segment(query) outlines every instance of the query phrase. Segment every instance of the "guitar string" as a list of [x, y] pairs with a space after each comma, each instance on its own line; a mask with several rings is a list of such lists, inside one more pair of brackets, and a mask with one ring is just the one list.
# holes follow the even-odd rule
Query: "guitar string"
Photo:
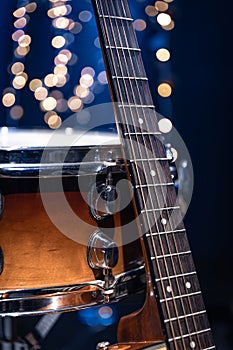
[[[173, 243], [174, 241], [175, 247], [175, 251], [179, 253], [179, 250], [175, 236], [174, 232], [173, 232], [175, 229], [174, 225], [174, 221], [171, 226], [173, 226], [172, 233]], [[128, 35], [126, 35], [125, 31], [125, 27], [123, 23], [122, 22], [122, 27], [124, 31], [125, 41], [126, 39], [126, 47], [130, 47], [128, 40]], [[193, 315], [194, 309], [193, 311], [193, 306], [189, 297], [187, 299], [189, 308], [191, 313], [191, 315]], [[188, 308], [184, 306], [183, 298], [182, 300], [181, 298], [182, 308], [185, 316], [185, 312], [187, 316], [188, 313]], [[192, 316], [191, 319], [192, 319], [194, 327], [195, 332], [198, 332], [197, 327], [196, 318]], [[179, 266], [180, 266], [182, 271], [183, 265], [181, 262], [181, 259], [179, 254], [177, 257], [179, 262]], [[134, 69], [134, 66], [131, 54], [132, 51], [128, 50], [129, 51], [129, 55], [133, 69]], [[188, 330], [189, 334], [191, 333], [190, 330], [188, 320], [185, 318], [186, 325]], [[180, 285], [178, 280], [177, 278], [177, 283], [180, 295], [181, 295]], [[141, 97], [137, 82], [136, 80], [136, 84], [138, 91], [138, 96]], [[186, 236], [185, 246], [189, 246], [188, 240]], [[184, 276], [182, 276], [183, 284], [184, 287], [185, 285], [185, 281]], [[129, 24], [127, 21], [126, 26], [128, 26], [128, 33], [129, 31]], [[139, 65], [139, 61], [137, 59], [135, 64]], [[201, 346], [200, 342], [200, 338], [198, 336], [198, 341], [200, 346]], [[164, 201], [165, 201], [165, 197], [162, 188], [162, 192], [164, 197]], [[161, 241], [160, 240], [160, 244], [163, 248], [163, 245]], [[145, 114], [144, 115], [146, 122], [147, 120]], [[151, 139], [149, 135], [149, 139], [151, 143]], [[144, 138], [143, 134], [141, 138]], [[192, 259], [192, 257], [190, 254], [190, 258]], [[177, 264], [173, 264], [174, 267]], [[120, 31], [118, 30], [118, 31], [120, 35]], [[175, 191], [172, 192], [175, 194]], [[124, 51], [123, 49], [123, 53], [124, 55]], [[138, 67], [139, 69], [140, 71], [140, 67]], [[160, 182], [161, 184], [161, 180], [160, 178]], [[136, 76], [135, 72], [134, 75]], [[180, 220], [182, 221], [181, 217]], [[125, 65], [128, 66], [128, 64]], [[144, 90], [141, 91], [144, 92]], [[122, 45], [122, 40], [121, 43]], [[199, 283], [198, 286], [199, 288]], [[186, 231], [185, 234], [186, 235]]]
[[[172, 237], [176, 248], [176, 252], [180, 251], [179, 250], [177, 244], [177, 243], [174, 232], [173, 232], [175, 229], [175, 227], [173, 227], [172, 232]], [[189, 296], [187, 299], [189, 306], [189, 307], [191, 314], [192, 315], [194, 311], [193, 308], [193, 306], [191, 302]], [[193, 322], [195, 331], [197, 332], [197, 327], [196, 318], [192, 316], [192, 318], [191, 316]], [[125, 28], [122, 22], [122, 27], [124, 31], [124, 34], [126, 39], [127, 45], [125, 46], [130, 46], [128, 42], [128, 37], [125, 32]], [[185, 316], [185, 313], [188, 314], [188, 309], [187, 311], [184, 305], [183, 300], [184, 299], [181, 299], [182, 305], [183, 310], [185, 311], [184, 314]], [[177, 256], [181, 270], [182, 270], [183, 265], [181, 262], [181, 260], [180, 255]], [[132, 61], [131, 53], [129, 50], [129, 55], [131, 62], [133, 68], [134, 66], [134, 65]], [[185, 319], [186, 325], [189, 332], [190, 333], [189, 327], [188, 320]], [[138, 82], [136, 80], [136, 85], [139, 93], [139, 97], [141, 97], [138, 86]], [[188, 245], [188, 249], [190, 250], [188, 241], [187, 236], [186, 237], [186, 245]], [[181, 295], [180, 286], [177, 278], [177, 283], [179, 290], [179, 291]], [[182, 276], [183, 284], [184, 287], [185, 285], [185, 283], [184, 276]], [[138, 66], [139, 62], [138, 59], [137, 61], [136, 59], [135, 61]], [[171, 226], [175, 225], [173, 224], [175, 223], [171, 221], [172, 225]], [[126, 25], [129, 27], [129, 22], [128, 24], [128, 21]], [[199, 343], [200, 339], [198, 336], [198, 341]], [[145, 95], [143, 88], [142, 91]], [[175, 191], [172, 192], [175, 194]], [[192, 256], [189, 257], [192, 259]], [[142, 134], [142, 138], [144, 137]], [[128, 32], [129, 30], [129, 28], [128, 27]], [[181, 217], [180, 220], [182, 221]], [[127, 63], [126, 66], [128, 66]], [[146, 117], [145, 120], [147, 120]], [[151, 142], [151, 137], [150, 140]], [[198, 286], [199, 288], [199, 283]], [[186, 235], [186, 231], [185, 234]]]
[[[118, 27], [118, 32], [119, 32], [119, 28]], [[116, 23], [117, 25], [117, 22]], [[123, 28], [124, 28], [124, 27], [123, 26]], [[113, 32], [113, 34], [114, 34], [114, 33]], [[119, 33], [119, 34], [120, 34], [121, 33]], [[131, 59], [132, 61], [132, 58]]]
[[[126, 42], [126, 47], [130, 47], [130, 45], [128, 41], [128, 35], [126, 35], [125, 28], [122, 22], [122, 27], [123, 29]], [[129, 53], [130, 60], [134, 71], [134, 76], [136, 76], [135, 72], [134, 65], [131, 54], [131, 53], [128, 49]], [[138, 85], [136, 80], [136, 86], [138, 91], [138, 95], [140, 99], [140, 103], [142, 106], [142, 100]], [[162, 252], [163, 250], [163, 256], [165, 252], [164, 253], [163, 245], [162, 241], [159, 235], [159, 241]], [[183, 314], [187, 313], [187, 309], [186, 311], [184, 305], [182, 298], [182, 304]], [[156, 249], [154, 243], [153, 237], [151, 237], [154, 250], [156, 253]], [[169, 248], [169, 252], [171, 252], [170, 242], [166, 241]], [[177, 279], [177, 283], [180, 295], [181, 295], [181, 292], [178, 281]], [[188, 322], [185, 320], [188, 331], [190, 333]], [[175, 310], [178, 317], [178, 315], [177, 306], [175, 302]], [[142, 109], [146, 122], [148, 121], [147, 120], [144, 109], [143, 111]], [[124, 53], [124, 49], [123, 52], [124, 57], [125, 61], [127, 67], [128, 66]], [[151, 205], [152, 203], [153, 205], [151, 196], [149, 190], [150, 201], [151, 199]], [[175, 242], [176, 252], [178, 252], [176, 241]], [[147, 142], [144, 142], [145, 149], [147, 150], [147, 146], [145, 143]], [[173, 269], [175, 270], [175, 266], [172, 260]], [[151, 141], [150, 137], [149, 136], [150, 146], [152, 146]], [[164, 293], [164, 289], [163, 287], [163, 293], [165, 297], [167, 293]], [[155, 190], [155, 193], [157, 197], [158, 200], [159, 198]], [[138, 60], [137, 59], [136, 62], [138, 66], [139, 64]], [[161, 178], [159, 175], [160, 181], [160, 183], [162, 183]], [[118, 32], [120, 36], [120, 33], [119, 29], [118, 27]], [[165, 257], [165, 264], [167, 263]], [[173, 326], [172, 322], [171, 324], [171, 328]], [[182, 328], [180, 325], [180, 330], [182, 330]], [[165, 203], [165, 197], [164, 199], [163, 197], [164, 201]], [[159, 206], [161, 207], [161, 202]], [[117, 24], [116, 22], [116, 26], [118, 26]], [[128, 25], [129, 28], [129, 24], [125, 24]], [[129, 33], [129, 29], [128, 27], [128, 31]], [[121, 39], [121, 43], [122, 45], [122, 41]], [[138, 67], [139, 69], [140, 71], [140, 67]], [[144, 138], [143, 136], [142, 134], [142, 138]], [[182, 266], [181, 264], [180, 262], [180, 266]], [[173, 291], [172, 289], [172, 293], [173, 295]], [[147, 154], [148, 156], [148, 151]], [[145, 168], [144, 171], [145, 173]]]
[[[172, 235], [173, 241], [175, 245], [175, 252], [179, 252], [174, 232], [172, 232]], [[181, 302], [184, 316], [185, 314], [187, 315], [188, 313], [186, 309], [187, 307], [185, 308], [183, 299], [181, 297]], [[193, 315], [193, 309], [192, 304], [189, 297], [188, 298], [188, 302], [191, 315]], [[125, 28], [122, 22], [122, 27], [124, 31], [125, 39], [126, 37], [126, 43], [127, 43], [126, 47], [129, 47], [128, 37], [125, 32]], [[181, 268], [182, 274], [183, 275], [184, 271], [182, 271], [183, 267], [183, 265], [181, 261], [180, 255], [178, 255], [178, 259], [180, 268]], [[197, 332], [197, 328], [196, 321], [195, 317], [191, 316], [193, 322], [195, 331]], [[187, 319], [185, 317], [185, 321], [187, 329], [189, 334], [191, 333], [189, 324]], [[181, 291], [179, 281], [180, 280], [176, 279], [177, 286], [178, 286], [179, 293], [181, 296]], [[134, 69], [134, 66], [130, 50], [129, 51], [129, 55], [133, 69]], [[141, 97], [137, 82], [136, 80], [136, 85], [138, 90], [138, 94], [140, 98]], [[182, 275], [183, 285], [184, 287], [185, 285], [184, 275], [183, 277]], [[163, 187], [162, 189], [162, 193], [164, 198], [164, 203], [165, 201], [165, 197], [163, 191]], [[170, 250], [170, 241], [168, 240], [167, 242]], [[160, 239], [160, 246], [163, 247], [162, 241]], [[186, 237], [186, 245], [188, 245], [188, 241]], [[173, 264], [173, 268], [177, 265], [172, 262]], [[144, 115], [146, 122], [147, 120], [145, 113]], [[154, 245], [154, 241], [152, 236], [151, 238]], [[151, 144], [151, 139], [149, 135], [149, 140]], [[172, 231], [174, 231], [176, 227], [173, 227]], [[138, 60], [136, 60], [137, 65], [139, 64]], [[173, 222], [171, 226], [174, 226], [174, 222]], [[199, 336], [198, 338], [198, 342], [200, 342]], [[125, 24], [129, 27], [129, 24]], [[143, 134], [141, 138], [144, 138]], [[154, 246], [154, 251], [155, 249], [156, 251], [155, 246]], [[118, 31], [120, 35], [120, 31], [118, 30]], [[123, 53], [124, 55], [124, 51], [123, 49]], [[147, 148], [145, 144], [146, 150]], [[161, 184], [161, 180], [160, 178], [160, 182]], [[170, 222], [172, 221], [170, 218]], [[135, 72], [134, 75], [136, 76]], [[128, 66], [128, 64], [125, 65]], [[153, 146], [152, 143], [151, 146]], [[191, 255], [190, 258], [192, 258]], [[173, 289], [172, 292], [173, 294]]]
[[[189, 327], [188, 320], [185, 319], [186, 324], [189, 334], [190, 332]], [[197, 331], [196, 326], [196, 319], [192, 317], [194, 325], [194, 327]], [[177, 247], [177, 243], [174, 237], [174, 233], [173, 235], [173, 239], [175, 243], [176, 249], [176, 251], [178, 251]], [[178, 256], [179, 265], [181, 266], [181, 270], [182, 270], [182, 266], [183, 266], [181, 263], [180, 256]], [[189, 305], [191, 311], [192, 309], [192, 305], [188, 297], [188, 301]], [[183, 310], [185, 310], [184, 306], [183, 299], [181, 299], [182, 305]], [[180, 287], [177, 279], [177, 283], [179, 291], [180, 293]], [[185, 285], [184, 281], [183, 279], [183, 285]], [[186, 314], [188, 314], [187, 311], [186, 309]], [[137, 60], [136, 62], [138, 63]], [[123, 27], [124, 29], [124, 26]], [[132, 58], [131, 59], [132, 61]], [[188, 241], [187, 242], [188, 244]], [[173, 265], [174, 267], [174, 264]]]
[[[110, 38], [108, 34], [108, 28], [107, 30], [106, 20], [103, 20], [104, 24], [105, 24], [105, 28], [107, 36], [109, 42], [109, 46], [111, 46], [111, 43]], [[110, 21], [111, 29], [115, 43], [115, 47], [116, 46], [115, 35], [112, 25], [111, 20]], [[121, 71], [122, 71], [122, 66], [120, 58], [118, 51], [117, 52], [118, 60]], [[138, 169], [136, 168], [137, 173], [140, 184], [141, 183], [140, 174], [139, 176]], [[126, 95], [128, 95], [127, 90], [127, 85], [126, 87], [125, 82], [123, 79], [124, 86], [125, 84]], [[160, 266], [158, 266], [160, 276], [162, 277]], [[168, 308], [168, 306], [167, 304], [167, 309], [170, 317], [170, 308]], [[172, 332], [175, 337], [175, 335], [174, 330], [172, 327]], [[111, 53], [112, 57], [114, 57], [112, 50], [111, 49]], [[114, 66], [115, 66], [115, 62], [113, 58], [113, 62]], [[121, 88], [119, 91], [121, 95]], [[116, 67], [115, 67], [115, 71], [117, 72]], [[118, 81], [117, 79], [117, 83], [119, 87]], [[149, 223], [149, 218], [147, 218], [147, 219]], [[162, 284], [162, 288], [164, 289], [164, 287]], [[132, 147], [133, 152], [134, 154], [134, 150]], [[148, 217], [147, 211], [146, 214]], [[107, 7], [108, 9], [108, 5], [106, 5]], [[129, 97], [128, 100], [130, 102]], [[108, 11], [109, 13], [109, 8]], [[126, 124], [128, 127], [127, 123]], [[144, 198], [144, 193], [143, 196]], [[168, 304], [167, 302], [165, 303]], [[130, 103], [128, 104], [130, 105]], [[101, 7], [102, 9], [102, 6]], [[102, 10], [103, 12], [103, 9]], [[118, 30], [119, 32], [119, 29]], [[126, 65], [127, 67], [127, 64]], [[123, 74], [122, 75], [123, 77]], [[121, 98], [122, 100], [122, 97]], [[135, 159], [135, 156], [134, 157]], [[145, 203], [145, 200], [144, 201]]]
[[[122, 22], [122, 26], [124, 34], [124, 38], [126, 43], [125, 47], [132, 47], [132, 43], [131, 45], [128, 40], [128, 35], [126, 35], [124, 24]], [[133, 76], [136, 76], [135, 68], [134, 67], [135, 65], [132, 59], [131, 53], [130, 50], [128, 50], [131, 66], [133, 70]], [[136, 81], [137, 94], [139, 98], [139, 104], [142, 105], [143, 103], [140, 91], [139, 90], [137, 82]], [[124, 59], [125, 66], [128, 67], [129, 63], [126, 58], [124, 53], [126, 51], [122, 50], [123, 52], [122, 52]], [[147, 172], [145, 171], [144, 162], [142, 162], [142, 167], [148, 184]], [[171, 311], [169, 307], [167, 302], [167, 313], [169, 318], [171, 318]], [[121, 32], [118, 25], [117, 21], [115, 21], [119, 36], [120, 39], [121, 37]], [[143, 137], [142, 137], [147, 156], [148, 159], [149, 157], [148, 153], [147, 149], [148, 149]], [[163, 258], [165, 264], [167, 275], [169, 276], [168, 270], [167, 263], [165, 258]], [[164, 255], [165, 251], [164, 253], [163, 245], [160, 238], [160, 247], [163, 254]], [[162, 282], [162, 287], [164, 297], [166, 294], [165, 287], [163, 283]], [[178, 316], [178, 312], [176, 304], [175, 305], [173, 301], [176, 316]], [[173, 336], [174, 337], [175, 337], [173, 324], [171, 324], [171, 329]], [[150, 202], [153, 206], [153, 202], [150, 191], [149, 192]], [[140, 113], [138, 107], [136, 110], [137, 114], [137, 118], [139, 118]], [[134, 101], [136, 106], [138, 102], [136, 96], [134, 96]], [[133, 122], [133, 125], [135, 125], [134, 114], [133, 112], [132, 114], [133, 118], [132, 117]], [[120, 40], [120, 46], [123, 46], [123, 40]], [[132, 91], [135, 93], [134, 88], [130, 83]], [[159, 204], [159, 207], [161, 207], [161, 203], [159, 203], [158, 197], [157, 195], [157, 200]], [[144, 71], [143, 67], [138, 67], [140, 72], [140, 69]], [[142, 111], [144, 115], [144, 119], [146, 120], [146, 117], [144, 113], [144, 109]], [[154, 177], [152, 177], [153, 186], [154, 185], [155, 185], [154, 181]], [[131, 75], [128, 69], [127, 72], [129, 77]], [[157, 255], [156, 250], [154, 246], [155, 256]], [[181, 324], [180, 326], [180, 332], [182, 331]], [[152, 170], [149, 164], [150, 171]], [[159, 231], [158, 225], [156, 225], [158, 230]], [[162, 275], [161, 270], [160, 271], [160, 275]], [[141, 155], [141, 151], [139, 146], [140, 153]], [[160, 183], [162, 183], [161, 179], [160, 178]], [[137, 142], [141, 142], [138, 139]], [[130, 32], [129, 29], [128, 27], [128, 32]], [[129, 134], [130, 138], [131, 140], [131, 134], [130, 136]], [[140, 176], [140, 171], [139, 173], [139, 178]], [[135, 41], [136, 43], [136, 39], [135, 37]], [[141, 179], [137, 180], [141, 181]], [[160, 268], [159, 263], [158, 266]], [[179, 327], [179, 323], [178, 321], [178, 325]], [[137, 59], [136, 62], [138, 63]], [[155, 222], [157, 222], [156, 219]], [[145, 199], [144, 202], [145, 204]]]

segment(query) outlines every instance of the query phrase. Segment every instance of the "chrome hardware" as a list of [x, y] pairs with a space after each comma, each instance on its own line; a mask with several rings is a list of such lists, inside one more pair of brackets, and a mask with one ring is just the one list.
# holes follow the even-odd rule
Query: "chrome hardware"
[[118, 261], [118, 249], [116, 243], [100, 230], [96, 230], [91, 236], [89, 242], [88, 241], [87, 254], [87, 259], [88, 263], [91, 268], [111, 269], [116, 266], [116, 265]]
[[[15, 316], [38, 315], [46, 314], [50, 312], [63, 312], [82, 309], [88, 307], [100, 305], [106, 302], [105, 292], [105, 281], [97, 280], [81, 284], [73, 285], [52, 287], [40, 289], [12, 290], [0, 290], [0, 316]], [[131, 294], [145, 292], [146, 283], [144, 265], [139, 266], [139, 267], [115, 276], [114, 283], [110, 286], [114, 290], [114, 294], [109, 295], [109, 299], [114, 300], [119, 300]]]
[[99, 343], [98, 343], [96, 347], [96, 350], [102, 350], [100, 349], [104, 350], [108, 350], [108, 348], [110, 344], [108, 341], [104, 341]]

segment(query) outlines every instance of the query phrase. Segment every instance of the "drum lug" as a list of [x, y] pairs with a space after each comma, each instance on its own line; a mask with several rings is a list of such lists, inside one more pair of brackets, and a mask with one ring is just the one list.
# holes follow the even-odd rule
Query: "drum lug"
[[110, 297], [115, 291], [111, 288], [115, 279], [112, 273], [112, 270], [116, 265], [118, 261], [118, 248], [116, 244], [110, 237], [105, 234], [98, 228], [91, 236], [88, 243], [87, 250], [87, 261], [89, 265], [92, 269], [98, 269], [102, 270], [104, 283], [103, 290], [104, 288], [103, 295], [107, 302], [109, 301]]

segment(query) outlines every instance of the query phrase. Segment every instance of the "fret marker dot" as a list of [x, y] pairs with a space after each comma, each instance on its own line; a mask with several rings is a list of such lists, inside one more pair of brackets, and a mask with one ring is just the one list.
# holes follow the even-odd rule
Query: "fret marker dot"
[[190, 348], [194, 349], [196, 347], [196, 343], [193, 341], [191, 341], [190, 344]]
[[167, 220], [164, 218], [162, 218], [161, 221], [162, 224], [165, 225], [167, 224]]
[[138, 120], [140, 124], [144, 124], [142, 123], [144, 122], [142, 118], [138, 118], [140, 119]]
[[186, 284], [186, 288], [190, 289], [191, 287], [191, 283], [190, 282], [186, 282], [185, 286]]
[[169, 286], [167, 286], [166, 289], [168, 293], [171, 293], [172, 291], [171, 287]]
[[150, 173], [153, 178], [156, 174], [157, 173], [153, 170], [151, 170]]

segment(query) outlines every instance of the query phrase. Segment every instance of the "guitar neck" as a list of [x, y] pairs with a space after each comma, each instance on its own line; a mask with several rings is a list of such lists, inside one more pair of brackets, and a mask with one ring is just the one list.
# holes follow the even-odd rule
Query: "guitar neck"
[[131, 164], [130, 171], [130, 177], [135, 190], [135, 194], [139, 215], [139, 219], [144, 237], [144, 241], [150, 268], [153, 286], [156, 292], [158, 305], [161, 312], [161, 321], [166, 333], [166, 344], [169, 349], [199, 349], [206, 350], [215, 348], [210, 329], [194, 264], [176, 195], [169, 168], [168, 161], [158, 126], [158, 121], [149, 88], [148, 80], [144, 68], [140, 51], [133, 26], [133, 22], [127, 0], [93, 0], [97, 23], [112, 96], [112, 100], [115, 104], [116, 118], [124, 152]]

